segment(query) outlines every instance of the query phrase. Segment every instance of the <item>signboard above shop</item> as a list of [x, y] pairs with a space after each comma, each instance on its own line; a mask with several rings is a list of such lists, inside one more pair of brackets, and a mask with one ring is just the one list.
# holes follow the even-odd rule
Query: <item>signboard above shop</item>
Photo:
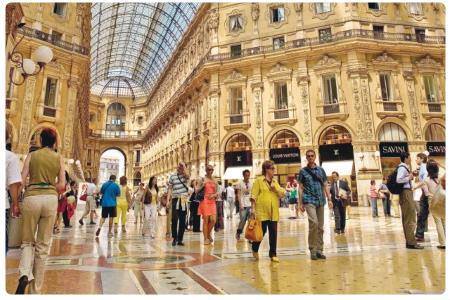
[[445, 147], [445, 142], [427, 142], [426, 148], [429, 153], [429, 156], [445, 156], [446, 146]]
[[275, 162], [275, 164], [284, 164], [295, 163], [299, 163], [301, 162], [300, 151], [298, 147], [292, 147], [288, 148], [278, 148], [270, 149], [269, 153], [270, 157], [271, 160]]
[[321, 162], [326, 161], [334, 161], [353, 160], [354, 156], [353, 152], [353, 148], [352, 144], [348, 143], [344, 143], [346, 144], [331, 144], [323, 145], [319, 146], [319, 150], [320, 160]]
[[380, 157], [399, 157], [402, 152], [408, 152], [408, 144], [405, 142], [380, 142]]
[[234, 151], [232, 152], [225, 152], [225, 167], [236, 166], [251, 166], [253, 165], [252, 158], [252, 152], [250, 151]]

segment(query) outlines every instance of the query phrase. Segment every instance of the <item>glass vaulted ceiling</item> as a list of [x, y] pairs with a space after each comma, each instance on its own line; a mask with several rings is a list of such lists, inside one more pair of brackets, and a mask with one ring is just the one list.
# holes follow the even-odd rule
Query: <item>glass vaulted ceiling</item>
[[148, 95], [158, 79], [185, 31], [195, 15], [200, 3], [130, 3], [93, 3], [92, 8], [91, 51], [91, 92], [97, 95], [140, 97]]

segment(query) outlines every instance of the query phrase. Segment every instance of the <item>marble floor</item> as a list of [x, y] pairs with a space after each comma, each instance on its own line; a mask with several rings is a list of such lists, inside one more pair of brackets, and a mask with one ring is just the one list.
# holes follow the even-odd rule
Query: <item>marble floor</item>
[[[371, 218], [369, 207], [353, 207], [345, 235], [334, 235], [334, 222], [327, 210], [324, 239], [326, 260], [311, 261], [307, 252], [307, 217], [289, 220], [289, 211], [282, 207], [278, 238], [278, 254], [281, 263], [272, 263], [268, 256], [268, 241], [266, 236], [260, 248], [260, 261], [252, 259], [250, 244], [244, 240], [237, 242], [234, 236], [238, 221], [236, 216], [231, 220], [225, 220], [225, 231], [214, 234], [214, 245], [204, 246], [199, 233], [185, 232], [185, 246], [172, 247], [171, 242], [165, 239], [165, 216], [158, 217], [158, 230], [156, 239], [144, 238], [140, 235], [139, 226], [134, 224], [134, 216], [130, 211], [126, 234], [120, 232], [109, 239], [105, 225], [99, 238], [95, 238], [95, 226], [79, 226], [76, 216], [72, 220], [73, 228], [64, 230], [54, 236], [46, 267], [43, 293], [48, 294], [439, 294], [445, 292], [445, 252], [436, 248], [437, 238], [434, 223], [430, 217], [423, 250], [406, 250], [400, 218]], [[17, 284], [20, 249], [11, 249], [6, 258], [6, 288], [8, 293], [13, 293]], [[77, 212], [77, 217], [81, 215], [84, 208], [80, 205]]]

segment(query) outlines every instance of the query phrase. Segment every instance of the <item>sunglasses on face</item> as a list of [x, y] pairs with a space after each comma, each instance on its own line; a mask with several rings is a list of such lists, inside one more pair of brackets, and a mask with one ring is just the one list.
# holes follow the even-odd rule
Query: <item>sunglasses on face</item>
[[315, 157], [315, 155], [307, 155], [307, 157]]

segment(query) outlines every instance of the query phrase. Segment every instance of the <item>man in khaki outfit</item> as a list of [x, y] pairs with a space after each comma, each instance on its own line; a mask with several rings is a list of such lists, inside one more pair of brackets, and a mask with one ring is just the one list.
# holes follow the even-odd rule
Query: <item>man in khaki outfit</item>
[[410, 172], [409, 167], [411, 161], [410, 154], [406, 152], [402, 152], [400, 156], [401, 162], [397, 168], [397, 183], [403, 184], [403, 190], [400, 194], [400, 198], [399, 202], [401, 209], [401, 214], [404, 233], [406, 241], [406, 248], [411, 249], [423, 249], [424, 247], [418, 244], [415, 238], [416, 222], [416, 209], [413, 196], [412, 185], [411, 181], [415, 176]]

